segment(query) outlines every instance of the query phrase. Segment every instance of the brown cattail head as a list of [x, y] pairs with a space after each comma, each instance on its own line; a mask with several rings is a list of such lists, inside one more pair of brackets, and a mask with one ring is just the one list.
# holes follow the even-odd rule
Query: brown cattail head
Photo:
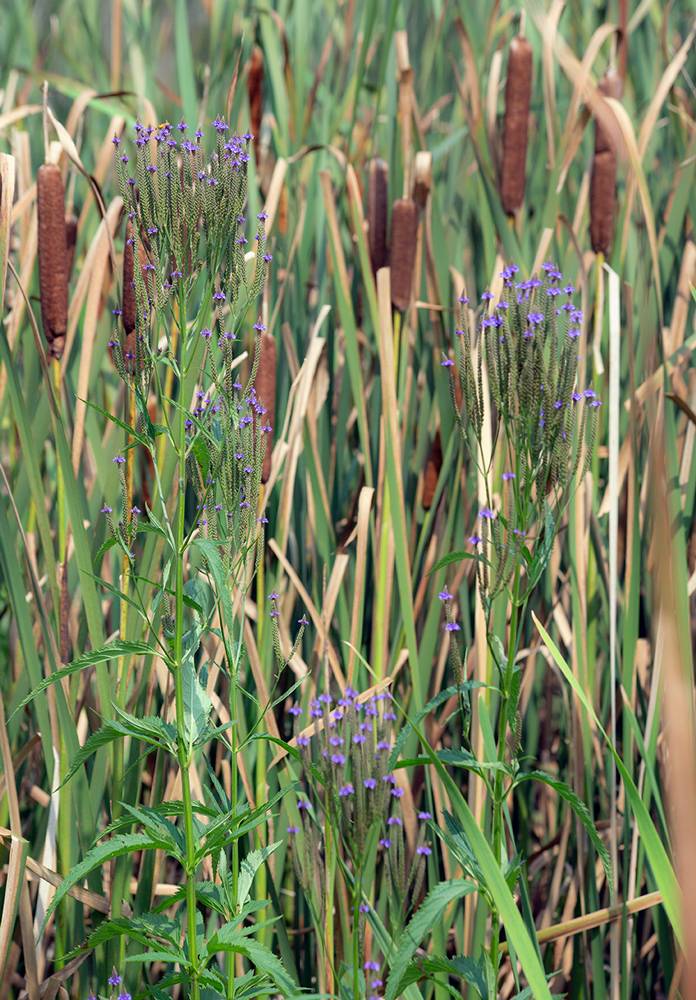
[[370, 163], [369, 172], [367, 198], [368, 241], [372, 269], [374, 274], [388, 262], [387, 237], [388, 187], [388, 163], [379, 157], [374, 157]]
[[406, 310], [410, 301], [416, 249], [417, 211], [415, 203], [410, 199], [400, 199], [394, 202], [392, 209], [390, 252], [391, 284], [392, 305], [402, 313]]
[[432, 444], [425, 472], [424, 486], [422, 503], [424, 510], [429, 510], [432, 505], [440, 472], [442, 467], [442, 453], [440, 433], [438, 428]]
[[43, 164], [37, 171], [38, 260], [42, 320], [44, 332], [51, 353], [56, 360], [61, 358], [65, 344], [68, 310], [68, 266], [66, 241], [64, 188], [59, 168], [54, 164]]
[[[257, 397], [267, 412], [263, 417], [265, 424], [274, 428], [275, 424], [276, 394], [276, 376], [277, 354], [275, 336], [264, 330], [261, 335], [260, 348], [260, 358], [255, 383]], [[273, 429], [266, 432], [266, 446], [261, 479], [262, 483], [266, 483], [270, 476], [274, 434]]]
[[[600, 79], [598, 86], [599, 91], [603, 96], [620, 100], [623, 92], [622, 80], [615, 66], [610, 66]], [[597, 118], [595, 124], [595, 153], [610, 151], [616, 152], [616, 143], [612, 141], [611, 136]]]
[[616, 172], [616, 154], [610, 150], [595, 154], [592, 169], [590, 187], [590, 233], [592, 250], [597, 254], [601, 252], [606, 257], [609, 253], [612, 241], [615, 198]]
[[247, 85], [250, 107], [250, 116], [251, 130], [255, 138], [255, 150], [257, 166], [259, 161], [259, 139], [261, 127], [263, 96], [264, 69], [263, 52], [259, 46], [255, 45], [251, 53], [249, 70], [247, 80]]
[[532, 47], [528, 40], [518, 35], [511, 41], [505, 95], [505, 111], [503, 127], [503, 149], [500, 190], [503, 207], [507, 214], [514, 214], [522, 204], [525, 191], [526, 158], [532, 75]]
[[67, 261], [67, 273], [69, 279], [72, 272], [74, 261], [77, 234], [78, 220], [77, 216], [66, 212], [65, 219], [66, 245]]

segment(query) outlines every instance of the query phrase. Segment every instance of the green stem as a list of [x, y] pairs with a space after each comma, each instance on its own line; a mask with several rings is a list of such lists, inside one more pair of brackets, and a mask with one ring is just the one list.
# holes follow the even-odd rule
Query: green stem
[[[519, 624], [519, 607], [520, 565], [518, 561], [515, 569], [507, 662], [504, 675], [501, 679], [501, 698], [498, 737], [497, 759], [499, 763], [504, 763], [505, 755], [511, 685], [513, 676]], [[498, 864], [502, 864], [503, 838], [503, 785], [504, 775], [500, 769], [495, 773], [493, 803], [492, 832], [493, 852]], [[492, 911], [491, 948], [491, 958], [494, 970], [497, 970], [499, 943], [499, 914], [496, 907]]]
[[354, 1000], [360, 1000], [359, 979], [359, 910], [361, 899], [362, 872], [359, 866], [354, 876], [353, 891], [353, 992]]
[[[191, 963], [190, 982], [190, 995], [193, 1000], [199, 1000], [200, 992], [196, 925], [195, 862], [195, 845], [192, 804], [189, 771], [191, 756], [187, 748], [184, 713], [183, 675], [182, 677], [184, 595], [183, 576], [185, 525], [185, 488], [186, 480], [185, 457], [186, 452], [185, 437], [185, 411], [182, 405], [179, 411], [179, 471], [176, 537], [175, 620], [174, 653], [174, 668], [177, 738], [177, 755], [181, 773], [183, 813], [186, 850], [185, 867], [186, 883], [188, 956]], [[182, 357], [184, 356], [185, 338], [182, 344]]]

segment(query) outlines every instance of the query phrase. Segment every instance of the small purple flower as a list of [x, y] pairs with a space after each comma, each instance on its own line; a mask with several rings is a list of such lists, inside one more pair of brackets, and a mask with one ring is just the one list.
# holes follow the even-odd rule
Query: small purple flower
[[420, 855], [431, 855], [432, 851], [427, 845], [421, 845], [416, 848], [416, 853]]
[[376, 779], [374, 778], [363, 779], [363, 784], [366, 789], [373, 790], [376, 788]]
[[537, 325], [543, 322], [543, 315], [539, 312], [530, 312], [528, 316], [528, 322], [532, 325]]
[[346, 761], [345, 756], [341, 753], [332, 754], [330, 758], [332, 763], [336, 765], [344, 765]]
[[489, 301], [493, 300], [494, 296], [488, 289], [481, 295], [481, 300], [484, 301]]
[[378, 962], [371, 961], [366, 961], [364, 964], [363, 969], [367, 971], [372, 971], [379, 972], [380, 967]]
[[445, 630], [451, 632], [460, 630], [460, 626], [455, 622], [448, 622], [445, 626]]
[[452, 367], [454, 366], [454, 362], [450, 359], [446, 359], [441, 362], [441, 366], [446, 367]]
[[368, 913], [370, 909], [369, 904], [365, 903], [361, 903], [359, 907], [359, 913]]
[[509, 472], [505, 472], [502, 474], [502, 478], [505, 482], [506, 481], [516, 478], [516, 474], [508, 471]]
[[131, 508], [129, 512], [131, 515], [135, 514], [139, 515], [143, 512], [136, 506], [135, 506]]
[[365, 743], [366, 739], [365, 735], [361, 733], [353, 734], [352, 741], [354, 744], [358, 744]]
[[418, 813], [418, 818], [422, 820], [432, 819], [432, 816], [430, 812], [426, 811], [422, 811]]
[[101, 513], [106, 514], [111, 513], [113, 512], [113, 508], [108, 506], [105, 506], [105, 507], [101, 509]]
[[[309, 624], [309, 621], [303, 613], [303, 616], [298, 620], [298, 624], [305, 626]], [[266, 518], [266, 523], [268, 523]]]
[[391, 791], [391, 795], [392, 795], [397, 798], [401, 798], [404, 794], [404, 790], [401, 788], [392, 788]]
[[554, 265], [549, 262], [545, 262], [541, 264], [542, 270], [549, 272], [554, 270]]
[[494, 513], [491, 509], [487, 508], [479, 509], [478, 516], [483, 519], [491, 519], [494, 517]]
[[126, 463], [126, 459], [125, 458], [121, 456], [116, 456], [112, 461], [117, 464], [122, 464]]
[[468, 542], [474, 546], [478, 545], [482, 542], [482, 538], [475, 534], [469, 537]]
[[339, 796], [346, 797], [350, 796], [355, 794], [355, 790], [353, 786], [350, 782], [346, 782], [339, 790]]
[[583, 396], [587, 399], [592, 399], [596, 398], [596, 394], [594, 390], [589, 388], [583, 391]]
[[279, 599], [279, 595], [275, 590], [272, 594], [268, 595], [267, 599], [270, 600], [275, 600]]
[[297, 741], [298, 745], [303, 746], [308, 746], [310, 742], [310, 737], [306, 736], [298, 736]]
[[391, 746], [389, 742], [382, 740], [376, 744], [376, 750], [389, 750]]
[[270, 611], [269, 613], [269, 617], [279, 617], [280, 612], [274, 609], [275, 610]]
[[403, 823], [400, 817], [396, 816], [391, 816], [387, 821], [388, 826], [394, 825], [403, 826]]
[[308, 800], [300, 800], [297, 804], [298, 811], [303, 809], [308, 810], [312, 807]]
[[453, 595], [445, 588], [443, 591], [439, 592], [438, 596], [441, 601], [447, 601], [453, 599]]
[[301, 715], [303, 711], [301, 707], [297, 705], [292, 705], [288, 710], [289, 714], [297, 717], [297, 716]]
[[122, 979], [114, 970], [113, 974], [108, 978], [108, 984], [115, 986], [121, 983]]
[[300, 832], [300, 828], [297, 826], [288, 826], [290, 827], [286, 828], [286, 832], [292, 835], [294, 834], [298, 834]]
[[379, 840], [379, 845], [384, 848], [387, 849], [391, 848], [392, 841], [388, 839], [383, 838]]
[[568, 286], [563, 287], [562, 292], [569, 295], [575, 292], [575, 287], [571, 284], [566, 285]]

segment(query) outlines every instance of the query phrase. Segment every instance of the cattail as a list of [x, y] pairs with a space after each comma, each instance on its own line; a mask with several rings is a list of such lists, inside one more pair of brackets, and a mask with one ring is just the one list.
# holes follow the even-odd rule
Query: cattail
[[367, 202], [368, 236], [368, 243], [373, 274], [386, 265], [388, 259], [387, 238], [388, 180], [388, 163], [379, 157], [374, 157], [370, 163], [368, 183]]
[[255, 146], [256, 163], [259, 163], [259, 139], [261, 127], [263, 95], [264, 69], [263, 52], [259, 46], [255, 45], [251, 52], [250, 65], [247, 80], [247, 89], [249, 98], [251, 130], [256, 139]]
[[72, 272], [74, 261], [77, 234], [78, 220], [77, 216], [66, 212], [65, 219], [66, 246], [67, 260], [67, 273], [69, 278]]
[[59, 168], [54, 164], [44, 164], [37, 170], [38, 253], [40, 294], [43, 329], [52, 355], [57, 360], [62, 357], [67, 329], [68, 301], [68, 270], [67, 265], [64, 188]]
[[424, 486], [422, 503], [424, 510], [429, 510], [432, 505], [440, 472], [442, 467], [442, 453], [440, 433], [439, 428], [435, 435], [431, 448], [425, 472]]
[[[612, 244], [616, 182], [616, 145], [610, 134], [600, 121], [595, 120], [595, 153], [592, 168], [590, 187], [590, 233], [592, 250], [597, 254], [608, 255]], [[620, 100], [622, 93], [622, 81], [615, 67], [609, 67], [600, 80], [598, 89], [605, 96]]]
[[503, 127], [503, 150], [500, 187], [502, 204], [506, 213], [512, 215], [518, 210], [524, 198], [528, 123], [531, 93], [532, 69], [532, 47], [528, 40], [519, 35], [511, 41], [505, 97], [505, 113]]
[[[276, 373], [277, 357], [275, 336], [265, 330], [261, 335], [260, 350], [260, 359], [255, 382], [256, 386], [257, 397], [267, 412], [264, 417], [267, 425], [274, 426], [275, 422], [276, 394]], [[270, 477], [274, 431], [266, 431], [266, 446], [261, 479], [262, 483], [266, 483]]]
[[428, 196], [432, 187], [432, 153], [428, 151], [419, 151], [415, 157], [415, 164], [413, 190], [412, 196], [419, 213], [424, 212], [427, 202]]
[[391, 280], [391, 296], [393, 306], [402, 313], [406, 310], [410, 301], [416, 248], [417, 211], [415, 203], [409, 199], [400, 199], [393, 203], [392, 211], [390, 256]]
[[610, 150], [595, 155], [593, 163], [590, 186], [590, 232], [592, 249], [597, 254], [602, 253], [606, 258], [612, 243], [616, 174], [616, 154]]

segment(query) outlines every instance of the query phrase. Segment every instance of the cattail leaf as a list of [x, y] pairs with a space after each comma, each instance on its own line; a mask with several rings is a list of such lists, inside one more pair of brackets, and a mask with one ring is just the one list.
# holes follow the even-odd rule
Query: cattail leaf
[[676, 876], [665, 847], [643, 800], [620, 755], [615, 749], [591, 705], [585, 692], [553, 641], [532, 611], [532, 618], [545, 644], [581, 703], [603, 737], [606, 745], [614, 758], [624, 784], [626, 794], [636, 819], [647, 858], [658, 889], [662, 892], [663, 902], [667, 915], [678, 940], [683, 946], [684, 934], [681, 907], [681, 893]]
[[198, 114], [195, 78], [193, 64], [193, 58], [186, 0], [176, 0], [175, 17], [175, 49], [177, 76], [183, 107], [184, 113], [190, 128], [198, 124]]

